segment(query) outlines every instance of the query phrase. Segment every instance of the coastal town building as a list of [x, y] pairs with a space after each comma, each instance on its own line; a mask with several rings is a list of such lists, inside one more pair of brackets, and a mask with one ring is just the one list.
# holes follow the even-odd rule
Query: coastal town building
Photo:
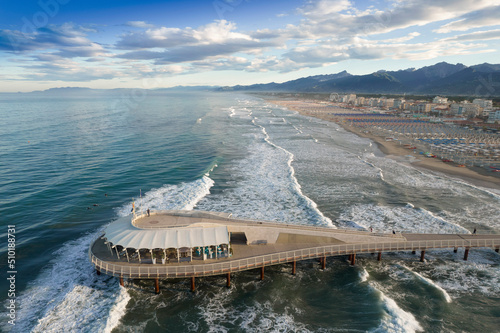
[[469, 118], [478, 117], [476, 116], [482, 115], [483, 108], [478, 104], [471, 103], [468, 101], [462, 101], [464, 102], [456, 103], [452, 103], [451, 106], [451, 114], [454, 115], [462, 115]]
[[447, 104], [448, 102], [448, 98], [437, 96], [433, 99], [432, 103], [437, 104]]
[[488, 123], [492, 123], [499, 122], [500, 124], [500, 110], [497, 110], [490, 112], [488, 118]]
[[405, 100], [403, 99], [395, 99], [394, 101], [393, 108], [398, 109], [402, 109], [404, 108]]
[[487, 110], [491, 110], [493, 107], [493, 105], [492, 100], [478, 99], [474, 99], [472, 103], [473, 104], [479, 105], [482, 108]]

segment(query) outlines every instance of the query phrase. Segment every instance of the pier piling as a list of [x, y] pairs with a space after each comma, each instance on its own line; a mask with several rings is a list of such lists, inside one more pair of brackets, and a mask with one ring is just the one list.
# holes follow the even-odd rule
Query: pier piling
[[380, 252], [379, 251], [377, 260], [380, 261], [381, 261], [382, 256], [382, 252]]
[[463, 260], [466, 261], [468, 260], [469, 250], [471, 249], [467, 248], [466, 247]]
[[412, 255], [415, 255], [416, 253], [416, 251], [414, 249], [412, 252]]
[[499, 253], [499, 248], [496, 248], [495, 251], [497, 253]]
[[229, 288], [231, 287], [231, 277], [230, 273], [227, 273], [227, 282], [226, 287]]
[[458, 252], [458, 247], [455, 247], [453, 252], [456, 253]]
[[356, 254], [352, 254], [351, 263], [352, 266], [355, 265], [356, 258]]
[[260, 279], [261, 281], [264, 280], [264, 272], [265, 266], [262, 266], [261, 269], [261, 274]]
[[160, 293], [159, 280], [159, 278], [156, 278], [155, 281], [155, 293], [158, 294]]
[[422, 250], [421, 253], [420, 262], [424, 262], [425, 258], [425, 250]]
[[195, 290], [195, 277], [191, 277], [191, 291], [194, 292]]
[[292, 275], [296, 275], [296, 262], [295, 259], [292, 263]]
[[326, 256], [324, 256], [321, 261], [322, 269], [325, 270], [326, 268]]
[[120, 282], [120, 286], [122, 286], [123, 288], [124, 284], [124, 281], [122, 276], [120, 276], [119, 281]]
[[96, 271], [97, 275], [101, 275], [101, 274], [100, 270], [96, 269]]

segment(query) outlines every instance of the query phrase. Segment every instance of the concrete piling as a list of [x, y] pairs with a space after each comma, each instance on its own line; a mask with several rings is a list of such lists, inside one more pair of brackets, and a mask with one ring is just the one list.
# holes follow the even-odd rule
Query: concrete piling
[[194, 292], [195, 290], [195, 277], [191, 277], [191, 291]]
[[155, 281], [155, 293], [158, 294], [160, 293], [159, 280], [159, 278], [156, 278]]

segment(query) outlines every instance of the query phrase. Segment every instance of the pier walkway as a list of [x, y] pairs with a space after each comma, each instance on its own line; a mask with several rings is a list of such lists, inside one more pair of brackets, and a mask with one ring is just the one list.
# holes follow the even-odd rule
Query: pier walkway
[[470, 248], [490, 248], [498, 252], [500, 247], [500, 234], [412, 234], [408, 233], [384, 234], [360, 231], [286, 224], [247, 220], [233, 219], [227, 214], [192, 211], [167, 211], [154, 213], [149, 216], [127, 217], [114, 223], [131, 224], [132, 232], [141, 232], [141, 230], [161, 230], [191, 227], [200, 225], [208, 228], [215, 225], [227, 227], [230, 243], [227, 255], [222, 255], [217, 259], [205, 259], [201, 256], [179, 257], [169, 261], [154, 263], [152, 249], [149, 257], [147, 251], [139, 260], [130, 258], [117, 250], [113, 251], [106, 233], [93, 242], [89, 249], [89, 258], [98, 272], [118, 277], [123, 285], [123, 278], [146, 279], [155, 279], [158, 287], [158, 279], [191, 277], [194, 285], [194, 277], [200, 277], [227, 274], [229, 285], [230, 273], [259, 268], [263, 270], [265, 266], [287, 263], [292, 263], [294, 274], [296, 261], [319, 258], [324, 268], [326, 257], [344, 255], [348, 255], [352, 265], [355, 263], [356, 254], [365, 253], [377, 253], [380, 261], [383, 252], [412, 251], [420, 251], [420, 260], [424, 261], [425, 251], [430, 249], [451, 248], [456, 252], [458, 248], [465, 248], [464, 260], [466, 261]]

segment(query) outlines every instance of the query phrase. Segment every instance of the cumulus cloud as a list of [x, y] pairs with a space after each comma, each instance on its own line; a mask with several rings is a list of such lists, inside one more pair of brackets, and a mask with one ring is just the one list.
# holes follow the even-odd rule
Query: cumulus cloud
[[76, 27], [72, 24], [67, 23], [60, 26], [52, 25], [41, 28], [30, 34], [23, 33], [19, 31], [5, 30], [0, 30], [0, 50], [11, 52], [21, 53], [29, 51], [42, 51], [52, 49], [58, 50], [58, 54], [63, 57], [85, 57], [102, 56], [106, 54], [105, 50], [100, 44], [93, 42], [87, 38], [85, 34], [80, 27]]
[[223, 20], [220, 20], [195, 29], [188, 27], [184, 29], [163, 27], [137, 32], [132, 32], [122, 36], [116, 44], [117, 48], [126, 50], [135, 49], [162, 48], [170, 48], [178, 46], [194, 45], [199, 44], [219, 43], [229, 42], [235, 40], [243, 40], [252, 41], [254, 39], [248, 35], [234, 31], [237, 27], [234, 23]]
[[298, 9], [299, 13], [308, 18], [314, 19], [319, 18], [324, 18], [324, 17], [332, 14], [341, 12], [346, 10], [352, 8], [352, 3], [348, 0], [325, 0], [313, 1], [309, 0], [306, 5]]
[[145, 21], [128, 21], [125, 25], [127, 26], [139, 28], [154, 28], [154, 25], [146, 23]]
[[[155, 59], [158, 63], [178, 63], [202, 60], [216, 56], [229, 55], [239, 52], [247, 52], [269, 46], [276, 45], [272, 42], [266, 41], [262, 41], [247, 34], [236, 32], [236, 24], [222, 20], [201, 27], [197, 29], [187, 28], [186, 29], [170, 28], [149, 29], [143, 32], [137, 33], [133, 33], [123, 36], [121, 40], [117, 43], [117, 47], [121, 49], [132, 49], [133, 51], [127, 52], [117, 55], [117, 57], [128, 59], [145, 60]], [[152, 50], [151, 49], [162, 49], [162, 51]]]
[[[316, 3], [314, 9], [303, 9], [303, 14], [307, 19], [298, 25], [287, 28], [296, 38], [319, 38], [334, 35], [372, 35], [385, 33], [414, 26], [421, 26], [431, 23], [456, 18], [472, 11], [481, 10], [498, 4], [496, 0], [479, 0], [472, 2], [468, 0], [404, 0], [395, 2], [393, 7], [382, 10], [371, 10], [360, 12], [342, 13], [342, 9], [348, 9], [351, 4], [347, 1], [342, 1], [335, 5], [330, 1], [323, 0]], [[332, 10], [327, 10], [328, 4], [332, 6]]]

